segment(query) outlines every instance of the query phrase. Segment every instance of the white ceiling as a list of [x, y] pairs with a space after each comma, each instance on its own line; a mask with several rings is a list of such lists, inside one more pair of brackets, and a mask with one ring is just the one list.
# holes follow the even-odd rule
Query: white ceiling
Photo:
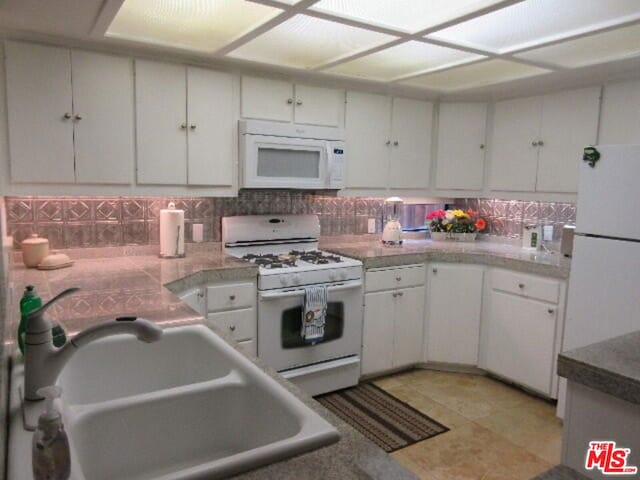
[[0, 0], [0, 28], [7, 31], [24, 30], [104, 42], [128, 43], [181, 52], [210, 59], [240, 61], [246, 63], [347, 79], [363, 80], [389, 86], [417, 88], [429, 92], [457, 94], [520, 83], [543, 83], [549, 79], [579, 77], [578, 72], [590, 72], [599, 65], [640, 65], [640, 0], [55, 0]]

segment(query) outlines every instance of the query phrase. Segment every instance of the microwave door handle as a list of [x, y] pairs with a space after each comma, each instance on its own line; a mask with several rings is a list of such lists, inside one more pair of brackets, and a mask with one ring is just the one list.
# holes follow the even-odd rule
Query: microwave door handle
[[[290, 290], [278, 292], [268, 292], [259, 294], [260, 299], [266, 300], [286, 298], [298, 296], [304, 294], [304, 289], [297, 289], [295, 290]], [[358, 288], [362, 286], [362, 281], [355, 281], [347, 282], [333, 286], [328, 287], [328, 292], [335, 292], [353, 289], [354, 288]]]
[[325, 144], [325, 148], [327, 159], [327, 171], [325, 177], [326, 186], [327, 188], [331, 187], [332, 178], [333, 176], [334, 160], [334, 156], [332, 147], [331, 143], [327, 141]]

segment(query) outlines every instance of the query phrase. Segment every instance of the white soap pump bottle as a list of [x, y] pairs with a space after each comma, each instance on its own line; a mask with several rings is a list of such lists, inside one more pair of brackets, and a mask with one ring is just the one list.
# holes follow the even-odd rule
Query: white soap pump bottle
[[37, 428], [33, 435], [32, 448], [32, 454], [33, 476], [34, 480], [69, 480], [71, 465], [69, 443], [62, 421], [62, 415], [54, 408], [54, 401], [62, 394], [62, 389], [57, 386], [48, 386], [38, 389], [37, 394], [45, 398], [46, 410], [39, 418]]

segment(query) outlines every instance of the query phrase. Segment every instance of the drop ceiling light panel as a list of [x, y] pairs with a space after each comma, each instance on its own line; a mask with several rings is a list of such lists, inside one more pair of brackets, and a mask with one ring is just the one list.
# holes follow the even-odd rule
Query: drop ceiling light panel
[[205, 52], [212, 52], [229, 43], [236, 38], [279, 14], [282, 10], [242, 0], [125, 0], [108, 30], [106, 36], [188, 49]]
[[515, 56], [535, 61], [541, 61], [565, 67], [573, 68], [628, 58], [640, 55], [640, 25], [636, 25], [553, 45], [521, 53]]
[[542, 74], [550, 71], [536, 67], [503, 60], [489, 60], [440, 72], [416, 77], [400, 82], [404, 84], [443, 91], [450, 91], [461, 90], [489, 85]]
[[406, 32], [413, 33], [455, 18], [498, 2], [498, 0], [387, 0], [321, 0], [310, 8], [314, 10], [342, 17]]
[[297, 68], [311, 68], [328, 62], [340, 57], [356, 53], [395, 40], [396, 37], [315, 18], [304, 15], [297, 15], [261, 35], [231, 52], [229, 56], [246, 60]]
[[399, 77], [471, 61], [485, 57], [462, 51], [433, 45], [418, 41], [411, 41], [336, 66], [327, 70], [329, 73], [387, 81]]
[[549, 41], [635, 19], [640, 17], [640, 1], [636, 0], [526, 0], [524, 1], [431, 34], [429, 37], [453, 43], [470, 46], [498, 53], [509, 52], [537, 45]]

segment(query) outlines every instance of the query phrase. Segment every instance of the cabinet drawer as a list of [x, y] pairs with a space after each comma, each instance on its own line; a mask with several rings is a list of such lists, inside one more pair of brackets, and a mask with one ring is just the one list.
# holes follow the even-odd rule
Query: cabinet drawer
[[237, 341], [250, 340], [256, 338], [257, 321], [255, 309], [251, 308], [249, 309], [228, 311], [224, 312], [210, 313], [206, 316], [208, 321], [231, 335]]
[[207, 286], [207, 311], [212, 312], [223, 310], [228, 310], [244, 308], [248, 308], [254, 306], [256, 298], [256, 288], [253, 283], [243, 283], [245, 284], [222, 285]]
[[491, 283], [492, 289], [541, 300], [552, 303], [557, 304], [559, 300], [560, 282], [556, 280], [543, 278], [502, 270], [494, 270], [492, 273], [492, 279]]
[[238, 342], [237, 347], [244, 353], [248, 355], [255, 356], [253, 357], [257, 356], [257, 346], [256, 341], [252, 339], [253, 340], [249, 340]]
[[414, 266], [367, 271], [366, 276], [366, 291], [370, 292], [415, 286], [423, 285], [425, 282], [425, 265], [412, 265]]

